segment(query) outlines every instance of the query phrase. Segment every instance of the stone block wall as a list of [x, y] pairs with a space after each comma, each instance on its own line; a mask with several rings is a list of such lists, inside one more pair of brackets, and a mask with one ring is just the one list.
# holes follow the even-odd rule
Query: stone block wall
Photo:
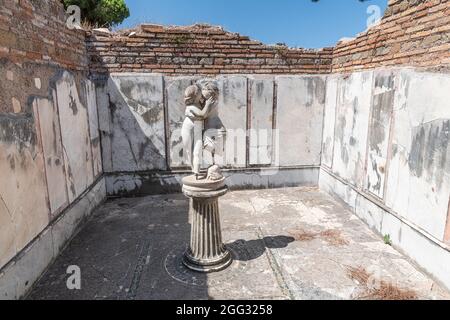
[[[450, 76], [446, 74], [427, 73], [404, 69], [377, 69], [373, 71], [363, 71], [355, 73], [348, 77], [340, 75], [329, 77], [327, 88], [327, 100], [325, 106], [325, 127], [323, 147], [322, 166], [331, 174], [343, 180], [352, 188], [376, 199], [397, 213], [420, 227], [435, 238], [442, 242], [450, 240], [445, 238], [450, 189], [450, 164], [448, 157], [450, 150], [450, 109], [448, 105], [449, 94], [446, 88], [450, 83]], [[433, 94], [427, 94], [432, 90]]]
[[[87, 60], [85, 52], [84, 31], [70, 31], [65, 25], [64, 10], [59, 0], [34, 1], [30, 0], [1, 0], [0, 13], [0, 196], [0, 299], [16, 298], [22, 296], [69, 239], [77, 226], [105, 196], [99, 131], [95, 85], [87, 78]], [[88, 204], [84, 203], [82, 199], [93, 191]], [[72, 212], [80, 203], [85, 210]]]
[[[321, 143], [323, 114], [325, 99], [326, 77], [313, 75], [293, 76], [225, 75], [207, 79], [216, 82], [219, 88], [219, 115], [227, 131], [225, 157], [217, 159], [223, 168], [227, 169], [231, 178], [249, 170], [255, 175], [262, 174], [261, 169], [281, 170], [291, 168], [310, 171], [311, 175], [295, 183], [300, 184], [317, 185], [318, 169], [321, 162]], [[188, 165], [184, 156], [181, 138], [181, 129], [185, 116], [184, 91], [189, 85], [204, 81], [204, 77], [194, 76], [177, 77], [143, 73], [112, 73], [107, 82], [97, 86], [103, 149], [104, 169], [109, 176], [108, 191], [110, 195], [133, 194], [145, 194], [143, 188], [150, 173], [167, 175], [176, 172], [188, 173]], [[229, 183], [249, 188], [248, 182], [237, 180]], [[205, 151], [205, 167], [212, 164], [211, 156]], [[179, 181], [174, 183], [175, 188], [169, 191], [181, 191]], [[281, 186], [284, 181], [275, 182], [272, 177], [273, 185]], [[124, 178], [130, 175], [136, 174], [133, 178]], [[276, 176], [279, 172], [266, 174]], [[259, 181], [255, 187], [260, 186]]]
[[382, 235], [389, 235], [393, 245], [403, 251], [450, 289], [450, 137], [449, 73], [450, 59], [450, 2], [446, 0], [390, 0], [388, 8], [380, 24], [358, 35], [355, 39], [338, 43], [334, 49], [332, 73], [327, 80], [321, 172], [319, 180], [319, 187], [346, 202], [356, 214]]
[[[363, 219], [380, 234], [389, 235], [393, 244], [403, 250], [429, 272], [450, 287], [449, 267], [450, 257], [450, 157], [450, 109], [449, 100], [450, 74], [425, 72], [407, 68], [389, 69], [380, 68], [343, 75], [333, 75], [328, 79], [325, 112], [322, 163], [319, 186], [323, 190], [329, 192], [343, 200]], [[429, 252], [435, 252], [435, 258], [430, 258]]]

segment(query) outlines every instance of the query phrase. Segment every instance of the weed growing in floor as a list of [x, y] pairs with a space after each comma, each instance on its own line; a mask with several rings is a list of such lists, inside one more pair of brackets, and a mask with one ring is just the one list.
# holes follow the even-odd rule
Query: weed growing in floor
[[392, 246], [392, 242], [391, 238], [389, 234], [385, 234], [387, 235], [384, 235], [383, 239], [385, 244], [390, 245], [388, 246]]

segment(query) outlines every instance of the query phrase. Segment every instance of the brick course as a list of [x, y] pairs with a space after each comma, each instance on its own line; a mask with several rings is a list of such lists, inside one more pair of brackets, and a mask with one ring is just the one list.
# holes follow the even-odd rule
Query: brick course
[[155, 25], [142, 25], [135, 29], [111, 34], [99, 34], [91, 33], [87, 41], [88, 53], [90, 57], [91, 72], [99, 73], [114, 72], [158, 72], [171, 75], [194, 74], [212, 75], [219, 74], [242, 73], [296, 74], [301, 73], [327, 73], [331, 72], [332, 48], [317, 50], [292, 49], [282, 45], [274, 46], [268, 46], [235, 33], [228, 32], [219, 27], [203, 25], [196, 25], [188, 27], [166, 27]]

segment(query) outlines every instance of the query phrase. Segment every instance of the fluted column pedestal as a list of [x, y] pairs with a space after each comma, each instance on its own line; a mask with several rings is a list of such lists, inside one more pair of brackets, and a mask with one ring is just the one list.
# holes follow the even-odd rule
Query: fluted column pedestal
[[226, 268], [231, 264], [232, 260], [231, 254], [225, 247], [222, 241], [222, 237], [218, 201], [220, 196], [224, 195], [228, 192], [228, 188], [224, 185], [224, 179], [218, 181], [196, 180], [193, 176], [183, 179], [183, 192], [190, 200], [191, 239], [189, 248], [185, 253], [183, 260], [184, 265], [190, 269], [200, 272], [206, 273], [220, 271]]

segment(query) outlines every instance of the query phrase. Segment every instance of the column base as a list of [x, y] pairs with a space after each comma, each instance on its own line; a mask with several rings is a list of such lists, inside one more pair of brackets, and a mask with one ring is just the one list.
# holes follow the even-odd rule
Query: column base
[[231, 254], [227, 249], [224, 254], [214, 259], [203, 259], [199, 260], [194, 258], [191, 254], [189, 248], [185, 253], [183, 259], [183, 264], [188, 268], [194, 271], [198, 272], [207, 273], [218, 272], [223, 270], [230, 266], [233, 260]]

